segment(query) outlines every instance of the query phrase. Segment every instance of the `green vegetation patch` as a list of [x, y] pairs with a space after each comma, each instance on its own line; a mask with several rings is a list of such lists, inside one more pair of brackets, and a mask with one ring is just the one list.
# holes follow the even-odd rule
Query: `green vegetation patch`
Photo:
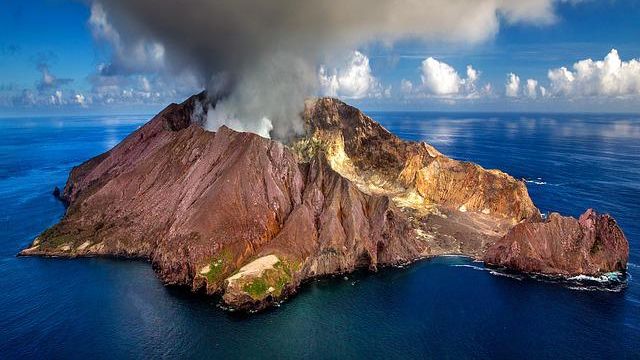
[[40, 245], [44, 248], [50, 249], [54, 249], [66, 244], [73, 246], [75, 241], [72, 235], [60, 232], [57, 226], [55, 226], [46, 230], [38, 237], [40, 241]]
[[261, 300], [265, 298], [269, 295], [276, 297], [280, 297], [285, 287], [292, 281], [294, 273], [299, 270], [301, 264], [299, 263], [287, 261], [279, 261], [270, 269], [265, 270], [260, 277], [254, 278], [243, 285], [242, 289], [251, 296], [254, 300]]
[[220, 253], [215, 256], [211, 258], [208, 264], [209, 268], [208, 272], [203, 274], [206, 278], [208, 283], [213, 284], [219, 283], [223, 280], [231, 265], [233, 260], [231, 252], [227, 249], [223, 249]]

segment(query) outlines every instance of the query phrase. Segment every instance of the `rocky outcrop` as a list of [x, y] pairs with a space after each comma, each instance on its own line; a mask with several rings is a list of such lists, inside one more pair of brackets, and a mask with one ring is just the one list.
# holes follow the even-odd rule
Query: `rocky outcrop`
[[577, 219], [570, 217], [564, 217], [556, 213], [552, 213], [545, 222], [527, 222], [516, 225], [504, 237], [488, 248], [484, 256], [484, 261], [491, 265], [501, 266], [518, 271], [565, 275], [597, 275], [605, 272], [620, 271], [625, 271], [629, 253], [628, 243], [622, 231], [614, 219], [607, 215], [598, 214], [590, 208]]
[[[56, 193], [69, 206], [62, 220], [41, 234], [21, 255], [66, 256], [115, 256], [148, 258], [161, 279], [167, 284], [181, 285], [211, 294], [218, 293], [229, 307], [257, 311], [295, 292], [301, 282], [312, 277], [353, 271], [358, 268], [376, 269], [381, 266], [405, 263], [424, 257], [446, 254], [462, 254], [527, 271], [570, 273], [560, 262], [542, 268], [546, 260], [572, 255], [571, 249], [552, 245], [563, 240], [563, 231], [571, 231], [569, 222], [558, 225], [560, 232], [552, 232], [543, 240], [529, 236], [529, 228], [544, 226], [523, 182], [497, 170], [487, 170], [475, 164], [449, 159], [427, 144], [402, 141], [356, 109], [332, 98], [307, 102], [304, 114], [306, 134], [285, 144], [248, 133], [241, 133], [222, 126], [215, 134], [202, 128], [208, 100], [204, 93], [167, 108], [111, 150], [74, 168], [64, 189]], [[585, 270], [609, 271], [625, 265], [626, 259], [618, 259], [611, 249], [610, 234], [594, 224], [599, 260]], [[515, 260], [521, 253], [509, 255], [510, 243], [548, 242], [549, 252], [539, 252], [540, 261], [521, 269]], [[623, 247], [627, 242], [620, 232], [615, 244]]]

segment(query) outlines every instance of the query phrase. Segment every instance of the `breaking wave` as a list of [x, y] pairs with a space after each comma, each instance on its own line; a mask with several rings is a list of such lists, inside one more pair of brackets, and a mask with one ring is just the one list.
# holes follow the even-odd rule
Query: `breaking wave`
[[470, 268], [481, 271], [487, 271], [488, 269], [478, 266], [466, 264], [453, 264], [452, 267], [465, 267]]
[[480, 271], [485, 271], [492, 275], [510, 278], [520, 281], [527, 279], [560, 285], [572, 290], [587, 291], [600, 291], [619, 292], [626, 288], [631, 275], [619, 272], [612, 272], [597, 276], [579, 275], [571, 277], [555, 276], [543, 274], [528, 274], [511, 272], [505, 269], [495, 268], [490, 268], [468, 264], [452, 264], [451, 267], [462, 267], [469, 268]]
[[521, 275], [504, 272], [494, 269], [487, 268], [485, 267], [467, 264], [454, 264], [453, 267], [465, 267], [470, 268], [476, 270], [489, 272], [492, 275], [497, 276], [501, 276], [510, 278], [518, 280], [521, 280], [525, 277]]
[[568, 278], [567, 280], [572, 281], [593, 281], [601, 283], [605, 283], [613, 281], [619, 281], [623, 276], [623, 274], [619, 272], [610, 272], [597, 277], [590, 276], [586, 275], [580, 275]]
[[525, 179], [525, 182], [528, 183], [532, 183], [538, 185], [547, 185], [547, 182], [541, 180], [533, 180]]

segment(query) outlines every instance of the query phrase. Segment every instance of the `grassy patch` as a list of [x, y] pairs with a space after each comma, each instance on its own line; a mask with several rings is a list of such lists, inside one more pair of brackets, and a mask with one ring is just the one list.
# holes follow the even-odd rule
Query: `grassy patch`
[[270, 286], [264, 278], [257, 278], [252, 281], [247, 283], [243, 286], [243, 290], [249, 294], [252, 298], [256, 299], [260, 299], [264, 298], [267, 294]]
[[227, 273], [232, 262], [232, 256], [230, 250], [225, 249], [215, 256], [211, 258], [208, 264], [209, 268], [208, 272], [203, 275], [206, 277], [208, 283], [212, 284], [216, 284], [220, 282], [224, 279], [225, 274]]
[[271, 294], [276, 297], [281, 296], [284, 289], [293, 279], [294, 272], [299, 270], [301, 264], [287, 261], [278, 261], [273, 267], [272, 269], [268, 269], [263, 272], [261, 277], [251, 279], [251, 280], [243, 285], [243, 290], [249, 294], [254, 300], [261, 300]]
[[61, 233], [56, 226], [55, 226], [44, 231], [39, 237], [41, 246], [44, 248], [52, 249], [56, 248], [65, 244], [73, 245], [74, 241], [74, 237], [68, 234]]

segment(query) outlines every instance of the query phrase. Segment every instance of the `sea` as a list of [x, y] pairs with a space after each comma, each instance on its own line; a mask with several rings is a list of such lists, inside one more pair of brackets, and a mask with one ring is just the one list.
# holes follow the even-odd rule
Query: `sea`
[[156, 278], [149, 262], [93, 258], [73, 260], [16, 256], [35, 236], [61, 219], [65, 207], [51, 195], [54, 186], [63, 187], [71, 167], [109, 149], [149, 119], [151, 115], [0, 118], [0, 359], [119, 359], [136, 358], [297, 359], [640, 359], [640, 115], [576, 114], [374, 112], [369, 115], [403, 139], [429, 142], [443, 153], [457, 159], [473, 161], [487, 168], [498, 168], [526, 181], [529, 193], [540, 210], [577, 216], [590, 207], [614, 216], [630, 241], [628, 272], [595, 279], [578, 278], [568, 281], [503, 273], [463, 257], [443, 257], [420, 261], [402, 268], [386, 268], [374, 273], [363, 272], [308, 282], [296, 296], [278, 307], [259, 314], [237, 314], [221, 310], [218, 298], [195, 295], [183, 289], [166, 287]]

